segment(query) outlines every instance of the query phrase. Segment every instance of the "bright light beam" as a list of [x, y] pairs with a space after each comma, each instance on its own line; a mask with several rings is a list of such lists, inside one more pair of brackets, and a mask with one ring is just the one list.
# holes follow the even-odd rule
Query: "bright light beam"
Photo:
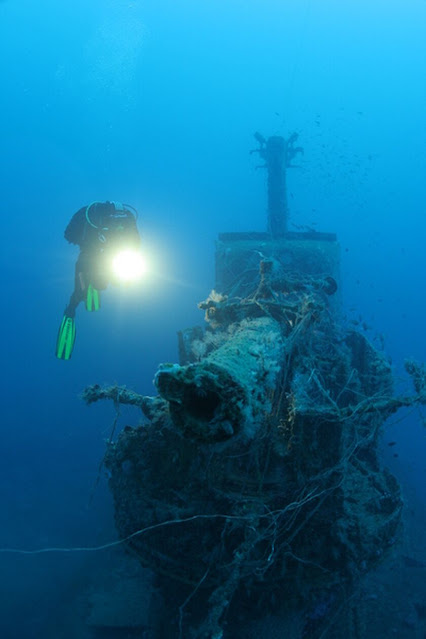
[[140, 252], [132, 250], [122, 250], [114, 258], [112, 262], [112, 269], [115, 276], [118, 280], [124, 283], [134, 282], [142, 278], [148, 270], [146, 261]]

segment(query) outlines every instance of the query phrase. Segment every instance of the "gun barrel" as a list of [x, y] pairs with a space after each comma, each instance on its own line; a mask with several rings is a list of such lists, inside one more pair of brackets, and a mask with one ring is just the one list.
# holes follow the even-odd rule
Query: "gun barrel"
[[254, 435], [266, 411], [270, 409], [270, 397], [275, 385], [283, 355], [284, 343], [278, 322], [267, 317], [244, 320], [226, 340], [223, 344], [198, 363], [182, 366], [176, 365], [162, 366], [156, 374], [155, 383], [159, 394], [168, 401], [171, 417], [175, 425], [188, 435], [207, 441], [220, 441], [240, 433], [249, 438]]

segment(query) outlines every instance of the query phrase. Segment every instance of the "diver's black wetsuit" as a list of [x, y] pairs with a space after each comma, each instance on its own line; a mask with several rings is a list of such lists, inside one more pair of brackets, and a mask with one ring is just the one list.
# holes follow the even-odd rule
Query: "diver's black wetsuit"
[[65, 311], [65, 316], [73, 318], [78, 305], [85, 300], [89, 284], [99, 291], [106, 288], [110, 279], [110, 268], [109, 259], [113, 250], [122, 245], [133, 248], [139, 247], [140, 239], [134, 214], [124, 206], [108, 202], [96, 202], [88, 206], [84, 206], [74, 214], [65, 231], [64, 236], [69, 242], [80, 246], [80, 253], [75, 266], [75, 279], [74, 290]]

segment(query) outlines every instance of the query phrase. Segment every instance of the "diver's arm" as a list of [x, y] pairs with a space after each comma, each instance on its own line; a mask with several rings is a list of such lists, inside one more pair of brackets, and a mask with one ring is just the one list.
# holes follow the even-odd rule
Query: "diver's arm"
[[86, 205], [80, 209], [74, 214], [65, 230], [64, 235], [65, 239], [69, 242], [81, 246], [84, 238], [86, 222]]

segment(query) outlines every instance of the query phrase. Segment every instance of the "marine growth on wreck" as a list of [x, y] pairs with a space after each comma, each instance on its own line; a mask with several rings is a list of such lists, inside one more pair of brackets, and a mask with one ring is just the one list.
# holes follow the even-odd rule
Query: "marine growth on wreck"
[[[426, 369], [412, 361], [406, 367], [414, 382], [413, 396], [394, 396], [391, 365], [363, 334], [344, 325], [340, 313], [339, 246], [334, 234], [288, 232], [286, 220], [285, 171], [301, 148], [293, 146], [297, 137], [265, 139], [257, 133], [258, 151], [268, 169], [268, 230], [264, 233], [221, 234], [216, 244], [216, 287], [199, 306], [204, 313], [205, 325], [179, 332], [179, 363], [161, 365], [154, 380], [158, 394], [154, 397], [142, 396], [123, 387], [89, 387], [84, 394], [88, 404], [103, 398], [140, 407], [145, 418], [140, 425], [128, 426], [108, 446], [105, 463], [109, 471], [118, 532], [134, 555], [156, 574], [165, 612], [158, 637], [241, 637], [241, 618], [258, 620], [279, 610], [287, 636], [320, 638], [331, 616], [323, 611], [341, 610], [358, 579], [385, 556], [400, 534], [402, 502], [398, 481], [378, 462], [378, 442], [385, 420], [400, 407], [425, 401]], [[341, 629], [347, 636], [357, 636], [351, 625]]]

